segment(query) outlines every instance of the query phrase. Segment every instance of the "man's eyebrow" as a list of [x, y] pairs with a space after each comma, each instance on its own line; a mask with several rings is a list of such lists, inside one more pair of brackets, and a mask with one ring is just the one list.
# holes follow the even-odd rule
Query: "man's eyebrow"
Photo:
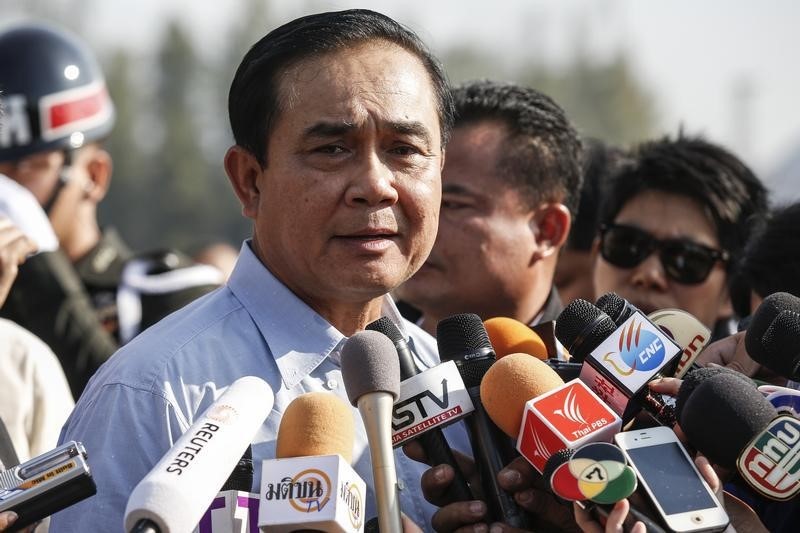
[[455, 183], [448, 183], [442, 185], [442, 193], [446, 194], [467, 195], [474, 196], [474, 192], [467, 188], [462, 185]]
[[320, 121], [310, 126], [304, 130], [303, 135], [305, 137], [334, 137], [343, 135], [356, 129], [356, 125], [345, 121]]
[[429, 145], [431, 141], [429, 129], [421, 122], [417, 121], [392, 121], [388, 123], [389, 128], [400, 134], [412, 136], [420, 138], [425, 143]]

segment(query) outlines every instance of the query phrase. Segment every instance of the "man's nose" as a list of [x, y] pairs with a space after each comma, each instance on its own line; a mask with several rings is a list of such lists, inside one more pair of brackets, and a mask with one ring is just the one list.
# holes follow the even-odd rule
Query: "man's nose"
[[668, 282], [665, 271], [662, 264], [657, 251], [654, 251], [638, 265], [633, 268], [631, 274], [631, 283], [637, 287], [661, 290], [666, 290], [668, 286]]
[[398, 198], [394, 173], [390, 167], [380, 158], [379, 154], [373, 151], [365, 155], [352, 176], [346, 194], [346, 201], [349, 205], [358, 206], [368, 206], [391, 205], [397, 202]]

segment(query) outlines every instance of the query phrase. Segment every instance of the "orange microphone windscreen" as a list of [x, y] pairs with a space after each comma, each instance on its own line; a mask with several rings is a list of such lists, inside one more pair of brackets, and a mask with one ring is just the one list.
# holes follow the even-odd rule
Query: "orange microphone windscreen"
[[513, 353], [523, 353], [531, 355], [543, 361], [549, 357], [545, 343], [537, 333], [524, 323], [508, 317], [497, 317], [486, 320], [484, 324], [497, 359], [501, 358]]
[[540, 395], [550, 391], [564, 384], [563, 380], [545, 363], [524, 353], [513, 353], [496, 361], [485, 374], [480, 385], [480, 395], [483, 406], [493, 422], [510, 437], [517, 439], [526, 402]]
[[354, 441], [355, 423], [351, 407], [335, 394], [326, 392], [310, 392], [297, 397], [289, 404], [280, 421], [276, 446], [276, 458], [300, 457], [339, 454], [351, 464]]

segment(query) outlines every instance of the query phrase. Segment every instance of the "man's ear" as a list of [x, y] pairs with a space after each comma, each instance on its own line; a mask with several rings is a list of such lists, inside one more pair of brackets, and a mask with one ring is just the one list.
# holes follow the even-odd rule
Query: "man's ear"
[[234, 145], [228, 149], [224, 159], [224, 166], [230, 182], [242, 206], [242, 214], [249, 218], [254, 219], [257, 213], [260, 194], [258, 180], [262, 173], [262, 169], [260, 164], [252, 153], [238, 145]]
[[571, 216], [567, 207], [560, 203], [550, 203], [542, 205], [536, 210], [531, 222], [536, 225], [536, 230], [537, 242], [539, 249], [539, 255], [543, 258], [558, 253], [558, 252], [567, 239], [571, 225]]
[[87, 198], [91, 199], [96, 204], [103, 200], [108, 191], [111, 179], [113, 168], [112, 158], [108, 152], [100, 147], [93, 148], [86, 166], [89, 180], [85, 185], [84, 190]]

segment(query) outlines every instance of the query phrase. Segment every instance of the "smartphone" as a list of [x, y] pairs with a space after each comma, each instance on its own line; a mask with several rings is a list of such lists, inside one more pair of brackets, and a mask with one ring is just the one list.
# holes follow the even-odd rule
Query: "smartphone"
[[615, 441], [636, 471], [641, 484], [669, 529], [677, 532], [723, 531], [729, 523], [729, 518], [724, 508], [696, 468], [692, 460], [671, 429], [663, 426], [615, 434]]

